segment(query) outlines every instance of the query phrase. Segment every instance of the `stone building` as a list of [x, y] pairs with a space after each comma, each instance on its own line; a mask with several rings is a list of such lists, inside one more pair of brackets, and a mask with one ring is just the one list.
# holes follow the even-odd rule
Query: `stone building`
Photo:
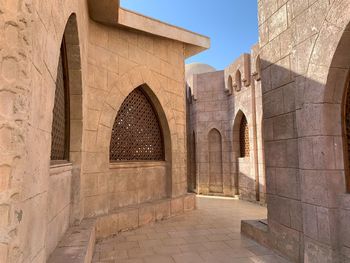
[[[259, 44], [223, 71], [197, 64], [187, 69], [189, 90], [185, 89], [184, 59], [210, 47], [208, 38], [121, 8], [118, 0], [1, 0], [0, 8], [0, 262], [74, 262], [90, 262], [95, 240], [195, 209], [195, 197], [187, 191], [232, 195], [239, 193], [248, 200], [267, 199], [268, 220], [243, 221], [241, 227], [244, 234], [279, 252], [294, 262], [350, 262], [350, 152], [350, 91], [350, 0], [258, 0]], [[186, 91], [190, 102], [186, 112]]]
[[[78, 0], [26, 1], [6, 0], [0, 2], [0, 156], [0, 262], [55, 262], [59, 260], [67, 262], [73, 257], [86, 257], [84, 262], [90, 262], [95, 239], [112, 235], [121, 230], [130, 229], [193, 209], [195, 205], [194, 195], [187, 194], [186, 161], [186, 129], [184, 75], [184, 59], [208, 48], [210, 43], [208, 38], [121, 8], [118, 0]], [[86, 241], [78, 244], [73, 242], [77, 236]]]
[[264, 139], [267, 187], [268, 227], [258, 222], [244, 222], [242, 226], [243, 231], [263, 243], [279, 251], [295, 262], [350, 262], [350, 232], [349, 223], [350, 219], [349, 170], [349, 109], [350, 27], [350, 1], [346, 0], [281, 1], [275, 0], [259, 0], [258, 4], [263, 112]]
[[222, 71], [217, 71], [208, 65], [196, 63], [186, 65], [187, 94], [188, 110], [188, 167], [189, 191], [194, 191], [200, 194], [207, 194], [231, 196], [238, 195], [242, 199], [265, 202], [265, 179], [262, 134], [262, 103], [260, 79], [260, 61], [258, 55], [259, 47], [255, 46], [252, 50], [252, 54], [244, 54]]

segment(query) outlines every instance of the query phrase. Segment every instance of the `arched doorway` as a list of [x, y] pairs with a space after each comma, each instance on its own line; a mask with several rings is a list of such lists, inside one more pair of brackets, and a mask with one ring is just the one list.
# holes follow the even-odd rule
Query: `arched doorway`
[[222, 138], [220, 132], [216, 129], [212, 129], [209, 133], [208, 139], [209, 143], [209, 192], [214, 193], [223, 193], [223, 175], [222, 152]]

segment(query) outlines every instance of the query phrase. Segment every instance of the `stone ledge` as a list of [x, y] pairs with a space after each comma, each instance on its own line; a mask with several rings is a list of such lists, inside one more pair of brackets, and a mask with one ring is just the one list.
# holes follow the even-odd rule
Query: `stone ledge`
[[78, 226], [70, 227], [54, 251], [50, 256], [47, 261], [51, 263], [87, 263], [91, 261], [93, 254], [96, 237], [95, 236], [95, 227], [96, 219], [86, 219]]
[[241, 222], [241, 233], [245, 235], [263, 245], [267, 247], [270, 247], [268, 235], [268, 225], [262, 222], [263, 221], [265, 222], [265, 220], [243, 220]]
[[185, 212], [194, 210], [196, 207], [195, 194], [186, 194], [186, 195], [174, 198], [159, 200], [152, 202], [143, 203], [139, 205], [131, 206], [119, 209], [114, 211], [110, 214], [103, 216], [97, 218], [96, 227], [96, 238], [99, 240], [118, 234], [118, 233], [138, 228], [145, 225], [170, 218], [177, 215], [182, 214]]
[[149, 224], [182, 214], [185, 212], [194, 210], [196, 206], [195, 194], [187, 194], [179, 197], [166, 199], [123, 208], [114, 211], [110, 214], [96, 218], [84, 219], [80, 225], [69, 228], [65, 235], [47, 261], [50, 263], [87, 263], [91, 262], [94, 251], [94, 246], [97, 240], [106, 238], [117, 234], [120, 232], [131, 230]]

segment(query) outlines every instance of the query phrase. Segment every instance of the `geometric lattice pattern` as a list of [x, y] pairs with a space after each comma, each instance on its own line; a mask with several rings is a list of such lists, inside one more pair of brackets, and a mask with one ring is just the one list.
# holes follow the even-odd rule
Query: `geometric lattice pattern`
[[143, 92], [142, 88], [139, 87], [129, 94], [121, 106], [119, 110], [113, 126], [110, 147], [110, 161], [142, 161], [153, 160], [157, 161], [164, 160], [164, 146], [160, 123], [156, 112], [147, 95]]
[[247, 120], [244, 114], [243, 116], [240, 125], [240, 157], [249, 157], [250, 153], [249, 136], [249, 130]]
[[51, 160], [68, 160], [69, 150], [68, 151], [69, 139], [69, 105], [67, 75], [66, 76], [65, 63], [66, 59], [64, 49], [62, 46], [61, 51], [58, 67], [56, 83], [55, 97], [53, 113], [52, 131], [51, 150]]

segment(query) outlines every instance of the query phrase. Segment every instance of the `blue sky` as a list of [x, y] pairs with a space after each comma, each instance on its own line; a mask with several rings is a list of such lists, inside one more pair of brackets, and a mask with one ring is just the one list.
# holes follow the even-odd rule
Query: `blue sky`
[[122, 7], [129, 9], [190, 30], [211, 37], [211, 49], [188, 59], [185, 63], [196, 62], [207, 63], [218, 69], [223, 69], [236, 59], [240, 54], [250, 51], [251, 46], [258, 42], [257, 2], [257, 0], [166, 0], [121, 0]]

